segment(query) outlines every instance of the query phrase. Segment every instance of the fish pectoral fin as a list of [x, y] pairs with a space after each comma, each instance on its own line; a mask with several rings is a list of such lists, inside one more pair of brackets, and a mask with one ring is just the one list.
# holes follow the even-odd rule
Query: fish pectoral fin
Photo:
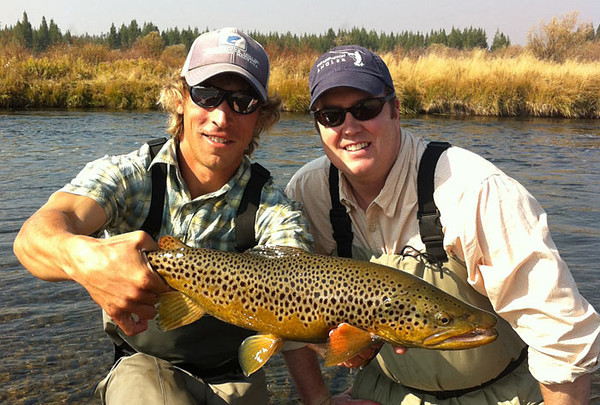
[[365, 349], [374, 343], [374, 334], [345, 323], [342, 323], [330, 331], [324, 363], [324, 366], [334, 366], [352, 358]]
[[167, 235], [161, 237], [158, 242], [160, 249], [165, 250], [174, 250], [186, 248], [190, 248], [186, 244], [182, 242], [178, 239], [172, 236]]
[[272, 356], [280, 351], [284, 343], [282, 339], [274, 335], [268, 334], [258, 334], [249, 337], [244, 340], [240, 346], [239, 351], [239, 357], [240, 365], [245, 376], [247, 377], [262, 367], [268, 360]]
[[157, 324], [160, 330], [167, 331], [181, 327], [191, 323], [199, 319], [205, 314], [204, 310], [193, 302], [190, 298], [178, 291], [173, 291], [162, 294], [159, 298], [159, 305], [157, 311], [158, 313]]

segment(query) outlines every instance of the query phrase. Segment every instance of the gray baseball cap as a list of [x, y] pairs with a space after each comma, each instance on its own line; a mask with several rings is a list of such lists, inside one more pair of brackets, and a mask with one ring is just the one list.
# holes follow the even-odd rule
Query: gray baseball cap
[[181, 72], [181, 76], [185, 78], [188, 85], [194, 86], [216, 75], [224, 73], [233, 73], [244, 77], [253, 87], [264, 102], [268, 97], [269, 61], [267, 54], [260, 44], [237, 28], [228, 27], [200, 35], [194, 42], [191, 47]]

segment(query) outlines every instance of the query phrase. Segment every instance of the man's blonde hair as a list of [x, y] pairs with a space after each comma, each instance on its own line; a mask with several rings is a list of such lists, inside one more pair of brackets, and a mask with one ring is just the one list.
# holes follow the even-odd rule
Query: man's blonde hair
[[[161, 91], [158, 103], [169, 115], [168, 122], [168, 126], [166, 132], [170, 133], [172, 138], [179, 140], [184, 128], [183, 114], [177, 113], [177, 106], [184, 103], [185, 98], [189, 96], [188, 86], [184, 78], [177, 75]], [[268, 130], [276, 124], [280, 118], [281, 98], [276, 94], [270, 97], [258, 107], [259, 115], [252, 139], [250, 143], [244, 152], [246, 155], [250, 156], [258, 144], [259, 137], [262, 132]]]

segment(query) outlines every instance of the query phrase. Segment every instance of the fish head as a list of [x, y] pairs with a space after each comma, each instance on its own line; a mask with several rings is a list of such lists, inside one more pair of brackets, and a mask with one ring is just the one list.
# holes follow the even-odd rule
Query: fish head
[[385, 340], [393, 344], [430, 349], [443, 349], [448, 350], [472, 348], [493, 342], [499, 334], [495, 328], [497, 320], [495, 315], [466, 303], [430, 285], [423, 285], [413, 291], [405, 291], [384, 299], [377, 313], [375, 323], [374, 332]]

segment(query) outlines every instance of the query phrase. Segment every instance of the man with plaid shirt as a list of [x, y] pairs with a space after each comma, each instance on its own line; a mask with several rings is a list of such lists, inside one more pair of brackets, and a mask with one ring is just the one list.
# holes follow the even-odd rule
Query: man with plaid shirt
[[[127, 155], [101, 158], [87, 165], [74, 180], [53, 195], [24, 225], [15, 241], [14, 250], [20, 261], [33, 275], [48, 281], [72, 280], [81, 284], [104, 310], [106, 330], [120, 348], [122, 355], [95, 391], [104, 403], [150, 404], [175, 403], [179, 404], [268, 403], [264, 373], [258, 372], [247, 378], [242, 376], [237, 359], [238, 345], [252, 332], [229, 325], [207, 316], [189, 325], [170, 332], [160, 332], [153, 320], [159, 295], [170, 290], [158, 274], [152, 271], [144, 253], [159, 248], [152, 236], [141, 230], [150, 210], [153, 184], [152, 169], [155, 165], [166, 165], [165, 192], [162, 219], [156, 236], [173, 235], [191, 246], [233, 251], [236, 239], [236, 215], [245, 189], [251, 177], [250, 155], [255, 147], [260, 133], [279, 120], [280, 98], [267, 96], [269, 61], [264, 49], [255, 41], [237, 29], [230, 28], [203, 34], [194, 42], [180, 76], [162, 90], [160, 102], [170, 115], [169, 131], [171, 136], [153, 159], [148, 144]], [[299, 207], [269, 180], [263, 186], [254, 223], [255, 240], [259, 244], [285, 245], [310, 250], [312, 241], [307, 229], [307, 223]]]

